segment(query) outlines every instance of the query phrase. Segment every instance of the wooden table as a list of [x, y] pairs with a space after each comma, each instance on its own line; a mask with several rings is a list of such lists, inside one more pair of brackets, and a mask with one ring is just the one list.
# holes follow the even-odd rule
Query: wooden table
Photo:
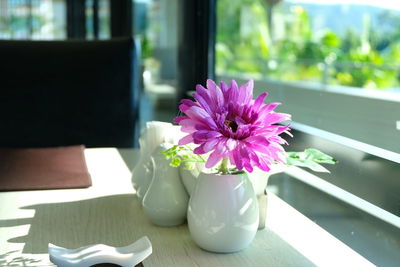
[[267, 228], [258, 232], [252, 244], [242, 252], [231, 254], [214, 254], [199, 249], [191, 239], [187, 225], [165, 228], [152, 225], [144, 214], [131, 186], [131, 174], [130, 170], [137, 161], [138, 150], [120, 150], [108, 148], [104, 149], [86, 149], [85, 154], [89, 170], [93, 180], [93, 186], [85, 189], [9, 192], [0, 193], [0, 266], [53, 266], [47, 257], [47, 246], [49, 242], [68, 248], [74, 248], [95, 243], [102, 243], [114, 246], [124, 246], [144, 236], [148, 236], [153, 246], [153, 254], [143, 262], [145, 266], [313, 266], [373, 266], [368, 261], [274, 195], [270, 193], [267, 208]]

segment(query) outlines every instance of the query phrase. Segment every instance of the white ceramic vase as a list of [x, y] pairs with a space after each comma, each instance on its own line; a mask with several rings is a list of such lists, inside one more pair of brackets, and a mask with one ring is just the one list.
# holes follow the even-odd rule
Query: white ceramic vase
[[142, 171], [139, 171], [139, 170], [143, 165], [145, 153], [144, 148], [144, 139], [142, 134], [139, 139], [140, 152], [140, 156], [139, 160], [134, 167], [132, 171], [132, 175], [131, 180], [134, 190], [135, 188], [136, 192], [140, 184], [140, 178], [141, 176], [137, 174]]
[[197, 178], [204, 168], [205, 168], [204, 163], [196, 163], [194, 169], [190, 170], [186, 169], [182, 166], [179, 167], [180, 176], [183, 184], [186, 190], [190, 197], [194, 189], [197, 182]]
[[150, 183], [152, 179], [154, 170], [153, 169], [153, 164], [151, 164], [151, 157], [149, 156], [145, 156], [141, 157], [139, 162], [132, 172], [132, 182], [133, 186], [136, 191], [136, 194], [140, 202], [142, 202], [144, 196], [148, 189]]
[[247, 247], [254, 238], [258, 228], [259, 218], [258, 202], [251, 183], [246, 174], [225, 175], [201, 173], [197, 179], [197, 183], [189, 201], [188, 214], [187, 216], [189, 229], [192, 237], [196, 244], [207, 251], [222, 253], [230, 253], [239, 251]]
[[176, 136], [175, 132], [177, 131], [176, 127], [169, 123], [157, 121], [151, 121], [146, 123], [146, 128], [144, 128], [139, 139], [140, 151], [140, 158], [138, 163], [135, 167], [132, 172], [132, 184], [135, 190], [140, 202], [141, 202], [148, 188], [150, 183], [153, 176], [153, 167], [151, 164], [150, 156], [157, 146], [161, 144], [161, 143], [174, 141]]
[[258, 200], [259, 210], [259, 225], [258, 229], [261, 230], [266, 227], [267, 205], [268, 198], [266, 189], [270, 176], [284, 171], [285, 165], [281, 164], [272, 164], [270, 172], [265, 172], [257, 168], [255, 168], [253, 172], [247, 174], [250, 180], [253, 185], [254, 190]]
[[154, 165], [154, 173], [153, 178], [142, 202], [144, 211], [151, 221], [153, 223], [160, 226], [174, 226], [179, 225], [185, 222], [188, 202], [189, 198], [181, 181], [179, 174], [179, 169], [169, 165], [170, 161], [165, 158], [160, 152], [164, 151], [172, 146], [172, 144], [164, 143], [155, 148], [151, 158]]
[[250, 180], [253, 185], [254, 190], [257, 196], [258, 195], [264, 195], [268, 182], [270, 176], [284, 171], [285, 167], [285, 165], [281, 164], [274, 164], [270, 166], [271, 170], [268, 172], [263, 171], [255, 167], [252, 173], [248, 173], [248, 176]]
[[131, 180], [133, 187], [136, 192], [136, 196], [139, 198], [140, 204], [147, 190], [151, 180], [153, 176], [153, 166], [150, 160], [150, 153], [146, 144], [146, 140], [145, 136], [146, 132], [143, 132], [139, 139], [140, 151], [140, 156], [139, 161], [136, 165], [132, 171], [132, 176]]

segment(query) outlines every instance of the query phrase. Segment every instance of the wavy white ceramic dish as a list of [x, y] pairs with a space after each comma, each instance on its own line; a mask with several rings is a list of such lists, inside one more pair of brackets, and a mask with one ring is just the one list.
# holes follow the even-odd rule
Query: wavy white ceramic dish
[[68, 249], [54, 245], [50, 243], [48, 247], [50, 257], [50, 261], [59, 267], [86, 267], [102, 263], [110, 263], [119, 265], [123, 267], [132, 267], [138, 264], [148, 257], [152, 252], [152, 246], [150, 240], [145, 236], [130, 245], [123, 247], [113, 247], [102, 244], [97, 244], [83, 247], [76, 249]]

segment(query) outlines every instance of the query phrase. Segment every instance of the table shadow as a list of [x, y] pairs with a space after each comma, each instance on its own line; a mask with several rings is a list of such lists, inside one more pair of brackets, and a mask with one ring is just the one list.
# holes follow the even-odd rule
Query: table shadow
[[[57, 203], [41, 204], [23, 207], [22, 209], [35, 209], [35, 214], [33, 218], [27, 218], [4, 220], [0, 220], [0, 227], [9, 227], [30, 224], [30, 228], [27, 236], [20, 236], [7, 240], [11, 243], [24, 243], [23, 253], [40, 254], [48, 252], [48, 243], [52, 243], [58, 246], [69, 248], [76, 248], [82, 246], [101, 243], [113, 246], [124, 246], [130, 244], [145, 235], [131, 229], [141, 222], [141, 209], [137, 207], [138, 203], [133, 194], [123, 194], [71, 202]], [[140, 211], [139, 214], [134, 211]]]
[[[70, 249], [88, 245], [101, 243], [112, 246], [125, 246], [147, 235], [153, 244], [153, 254], [158, 254], [158, 257], [150, 257], [146, 260], [150, 265], [159, 263], [160, 257], [166, 261], [167, 267], [170, 260], [178, 258], [185, 262], [189, 261], [187, 257], [198, 260], [200, 265], [205, 264], [209, 259], [222, 264], [228, 258], [239, 259], [238, 266], [245, 266], [249, 264], [246, 259], [251, 259], [252, 266], [268, 266], [268, 263], [262, 264], [262, 259], [259, 259], [260, 253], [265, 254], [280, 266], [315, 266], [312, 262], [295, 249], [278, 235], [269, 229], [262, 230], [263, 233], [259, 232], [250, 247], [241, 252], [248, 257], [239, 257], [235, 254], [220, 254], [207, 252], [199, 248], [193, 241], [186, 225], [174, 227], [159, 227], [152, 225], [143, 212], [134, 194], [122, 194], [70, 202], [41, 204], [23, 207], [22, 209], [35, 209], [34, 218], [0, 220], [0, 227], [9, 227], [30, 224], [29, 233], [25, 236], [20, 236], [9, 239], [9, 243], [24, 243], [22, 254], [48, 254], [48, 243], [52, 243], [58, 246], [65, 247]], [[182, 246], [171, 246], [168, 240], [174, 240], [182, 243]], [[163, 255], [166, 246], [170, 246], [169, 255]], [[291, 263], [290, 259], [296, 260]], [[0, 264], [2, 259], [0, 254]]]
[[133, 149], [129, 148], [125, 149], [123, 148], [119, 148], [118, 151], [121, 157], [131, 172], [138, 162], [140, 157], [140, 151], [137, 149]]
[[6, 253], [2, 254], [0, 254], [0, 266], [4, 267], [9, 266], [38, 266], [53, 266], [55, 267], [55, 265], [49, 265], [47, 264], [43, 265], [41, 259], [36, 259], [29, 257], [21, 256], [18, 250], [14, 250], [16, 251], [10, 251]]

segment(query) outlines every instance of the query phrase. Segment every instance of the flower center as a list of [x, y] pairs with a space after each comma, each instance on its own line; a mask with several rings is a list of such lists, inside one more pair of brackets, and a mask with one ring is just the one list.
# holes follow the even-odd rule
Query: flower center
[[234, 121], [229, 120], [225, 120], [224, 124], [232, 130], [233, 133], [234, 131], [234, 134], [237, 130], [238, 126], [236, 122]]

